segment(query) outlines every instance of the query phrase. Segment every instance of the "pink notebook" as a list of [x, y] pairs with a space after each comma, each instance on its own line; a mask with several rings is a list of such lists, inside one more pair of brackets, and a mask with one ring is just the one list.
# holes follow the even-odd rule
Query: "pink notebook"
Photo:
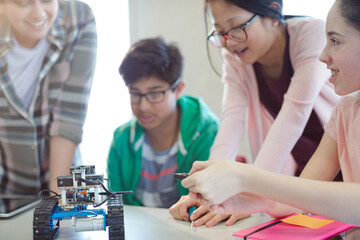
[[[352, 228], [357, 227], [356, 225], [347, 224], [338, 221], [334, 221], [330, 223], [317, 229], [315, 229], [299, 226], [281, 222], [272, 226], [247, 236], [247, 239], [256, 239], [260, 240], [265, 239], [288, 240], [305, 240], [318, 240], [327, 239], [334, 236], [338, 235]], [[275, 219], [243, 230], [233, 233], [233, 236], [239, 237], [243, 237], [250, 233], [255, 231], [265, 226], [279, 221], [279, 219]], [[311, 217], [321, 219], [329, 219], [321, 216], [311, 215]]]

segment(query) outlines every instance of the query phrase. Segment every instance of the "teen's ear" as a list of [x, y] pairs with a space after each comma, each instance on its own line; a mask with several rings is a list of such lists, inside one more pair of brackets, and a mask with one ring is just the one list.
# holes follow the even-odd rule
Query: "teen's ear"
[[280, 11], [281, 6], [280, 5], [278, 2], [274, 1], [270, 4], [270, 7], [278, 11]]
[[278, 19], [272, 18], [272, 26], [276, 26], [275, 27], [279, 26], [280, 23]]
[[[277, 11], [280, 11], [281, 9], [281, 7], [279, 3], [275, 1], [273, 1], [270, 5], [270, 7]], [[274, 26], [278, 26], [279, 24], [279, 20], [275, 19], [277, 18], [272, 18], [272, 25]]]
[[185, 86], [185, 84], [182, 80], [178, 85], [176, 89], [175, 90], [176, 94], [176, 98], [179, 99], [182, 93]]

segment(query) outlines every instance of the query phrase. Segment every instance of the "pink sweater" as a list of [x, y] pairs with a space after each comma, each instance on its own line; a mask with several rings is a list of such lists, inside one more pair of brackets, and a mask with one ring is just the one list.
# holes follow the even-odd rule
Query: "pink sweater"
[[359, 132], [360, 122], [360, 93], [359, 91], [344, 97], [338, 104], [325, 128], [326, 133], [337, 142], [339, 162], [343, 177], [344, 182], [360, 182], [360, 150], [359, 146], [360, 142], [360, 136]]
[[248, 131], [251, 153], [256, 166], [270, 171], [293, 175], [296, 169], [296, 164], [291, 155], [291, 151], [303, 132], [313, 107], [323, 126], [329, 120], [331, 112], [340, 98], [333, 92], [333, 87], [328, 81], [331, 72], [326, 69], [326, 65], [322, 63], [318, 59], [326, 42], [325, 31], [325, 24], [322, 20], [310, 18], [293, 18], [286, 21], [290, 40], [289, 45], [290, 57], [294, 72], [280, 111], [275, 120], [260, 102], [256, 77], [252, 65], [245, 65], [235, 56], [223, 48], [223, 71], [224, 93], [220, 128], [210, 154], [210, 159], [234, 159], [238, 152], [239, 147], [244, 138], [246, 129]]

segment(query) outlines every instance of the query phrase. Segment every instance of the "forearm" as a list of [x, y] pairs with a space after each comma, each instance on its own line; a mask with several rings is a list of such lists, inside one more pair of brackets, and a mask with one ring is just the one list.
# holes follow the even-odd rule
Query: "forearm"
[[[302, 178], [326, 181], [332, 181], [337, 174], [340, 170], [340, 166], [338, 156], [338, 151], [337, 153], [338, 146], [336, 142], [325, 132], [319, 145], [317, 149], [305, 167], [300, 176]], [[326, 169], [326, 171], [323, 170]]]
[[265, 211], [267, 214], [275, 218], [278, 218], [285, 217], [291, 214], [296, 213], [300, 213], [305, 212], [300, 209], [282, 203], [270, 200], [268, 200], [269, 202], [267, 209]]
[[[222, 159], [230, 160], [234, 160], [238, 152], [238, 149], [244, 136], [244, 131], [242, 130], [245, 126], [245, 124], [240, 124], [243, 126], [238, 126], [241, 125], [231, 120], [230, 121], [224, 120], [226, 121], [222, 121], [217, 135], [211, 148], [210, 149], [210, 153], [209, 160], [224, 160]], [[236, 130], [228, 126], [235, 126], [238, 125]]]
[[262, 172], [252, 179], [252, 183], [248, 187], [251, 193], [288, 205], [301, 209], [305, 211], [320, 215], [341, 221], [359, 225], [360, 221], [359, 217], [360, 213], [358, 206], [360, 199], [360, 185], [355, 183], [331, 182], [306, 179], [291, 177], [260, 170]]
[[59, 176], [65, 176], [69, 174], [69, 169], [73, 162], [74, 154], [77, 144], [74, 142], [65, 138], [58, 136], [52, 136], [50, 140], [50, 189], [54, 191], [58, 191], [57, 187], [56, 178]]
[[[337, 156], [337, 143], [325, 133], [321, 141], [319, 146], [314, 154], [307, 164], [300, 176], [300, 178], [305, 178], [314, 180], [327, 181], [331, 181], [338, 172], [340, 168], [339, 163]], [[278, 202], [274, 203], [275, 209], [270, 209], [269, 214], [275, 217], [278, 217], [288, 211], [298, 211], [295, 209], [290, 209], [293, 208]], [[323, 170], [326, 169], [326, 171]]]
[[222, 110], [219, 129], [217, 134], [213, 145], [210, 150], [209, 160], [221, 160], [225, 159], [230, 160], [234, 160], [238, 152], [239, 147], [244, 137], [245, 131], [247, 105], [246, 104], [246, 99], [242, 96], [243, 94], [237, 86], [231, 85], [226, 84], [224, 88], [224, 94]]
[[312, 109], [312, 104], [308, 103], [300, 103], [293, 100], [285, 99], [281, 109], [268, 132], [259, 152], [255, 160], [254, 165], [262, 169], [278, 173], [283, 173], [287, 175], [294, 175], [295, 172], [283, 172], [283, 169], [286, 164], [287, 158], [298, 140], [301, 136]]

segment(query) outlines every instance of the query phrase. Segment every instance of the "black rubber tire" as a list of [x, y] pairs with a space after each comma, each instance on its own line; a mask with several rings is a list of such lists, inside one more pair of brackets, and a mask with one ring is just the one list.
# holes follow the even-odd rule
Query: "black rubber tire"
[[51, 213], [55, 211], [57, 208], [58, 203], [58, 199], [54, 198], [47, 198], [42, 200], [41, 201], [36, 207], [34, 211], [33, 220], [33, 239], [36, 240], [52, 240], [56, 238], [58, 234], [59, 224], [59, 220], [53, 230], [50, 230], [50, 217]]
[[107, 215], [107, 222], [109, 234], [109, 240], [125, 240], [124, 218], [123, 210], [123, 206], [122, 195], [120, 194], [115, 194], [117, 195], [110, 197], [112, 198], [108, 200], [107, 205], [108, 210]]

